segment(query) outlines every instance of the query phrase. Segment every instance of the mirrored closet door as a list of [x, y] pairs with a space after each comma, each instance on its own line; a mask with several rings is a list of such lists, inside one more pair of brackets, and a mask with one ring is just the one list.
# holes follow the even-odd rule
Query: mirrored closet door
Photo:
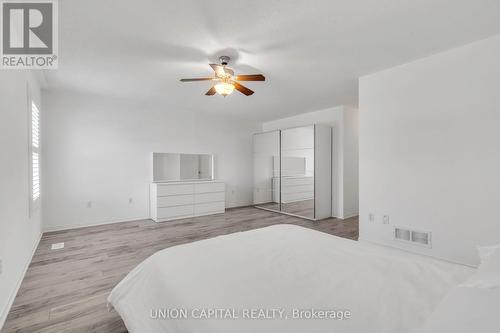
[[256, 207], [314, 220], [331, 217], [331, 158], [332, 146], [331, 128], [323, 125], [311, 125], [307, 126], [285, 129], [262, 133], [254, 135], [254, 203]]
[[281, 130], [281, 211], [291, 214], [313, 219], [315, 218], [314, 209], [314, 126], [301, 127]]
[[270, 132], [255, 134], [253, 139], [254, 147], [253, 155], [254, 161], [254, 204], [259, 207], [276, 211], [280, 211], [280, 130]]

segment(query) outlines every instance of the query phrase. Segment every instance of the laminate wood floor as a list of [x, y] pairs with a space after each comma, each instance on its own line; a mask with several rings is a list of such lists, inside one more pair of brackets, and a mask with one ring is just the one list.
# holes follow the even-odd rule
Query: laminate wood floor
[[[358, 218], [353, 218], [344, 220], [330, 219], [314, 222], [249, 207], [228, 210], [223, 214], [159, 223], [148, 220], [144, 220], [45, 233], [36, 251], [8, 317], [2, 332], [55, 333], [69, 332], [73, 333], [88, 332], [118, 333], [127, 331], [122, 321], [116, 312], [108, 312], [106, 298], [114, 286], [132, 269], [149, 256], [158, 251], [172, 246], [225, 234], [285, 223], [299, 225], [342, 237], [353, 239], [358, 239]], [[52, 243], [65, 242], [65, 248], [60, 250], [50, 250]]]
[[[314, 219], [314, 200], [305, 200], [301, 201], [286, 203], [281, 203], [281, 211], [292, 214], [302, 216], [306, 218]], [[259, 204], [258, 207], [276, 210], [276, 211], [280, 211], [279, 203], [271, 202], [272, 203]]]

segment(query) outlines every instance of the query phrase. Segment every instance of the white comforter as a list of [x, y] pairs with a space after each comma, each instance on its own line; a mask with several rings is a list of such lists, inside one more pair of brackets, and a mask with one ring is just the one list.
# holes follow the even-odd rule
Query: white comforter
[[441, 333], [469, 333], [473, 332], [482, 333], [498, 333], [500, 330], [500, 318], [499, 314], [500, 304], [500, 288], [484, 289], [486, 288], [473, 288], [458, 286], [460, 287], [453, 288], [427, 320], [423, 327], [415, 331], [415, 333], [433, 333], [437, 332]]
[[[278, 225], [260, 229], [227, 235], [165, 249], [148, 258], [125, 277], [112, 291], [108, 300], [122, 317], [130, 333], [167, 332], [233, 333], [256, 332], [290, 333], [338, 332], [403, 333], [420, 326], [451, 287], [463, 282], [473, 271], [469, 268], [367, 243], [352, 241], [305, 228], [289, 225]], [[338, 316], [336, 319], [295, 319], [299, 309], [304, 317], [325, 309], [328, 316]], [[338, 317], [350, 313], [350, 318], [341, 320]]]

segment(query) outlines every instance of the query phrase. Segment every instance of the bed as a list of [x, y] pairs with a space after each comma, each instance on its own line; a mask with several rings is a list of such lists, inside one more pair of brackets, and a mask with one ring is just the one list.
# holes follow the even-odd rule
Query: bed
[[498, 314], [500, 307], [500, 288], [493, 289], [473, 288], [459, 286], [452, 289], [427, 320], [422, 327], [416, 333], [432, 333], [436, 332], [451, 333], [469, 333], [473, 332], [484, 333], [498, 333], [500, 329], [500, 317]]
[[352, 241], [298, 226], [283, 224], [249, 231], [236, 233], [173, 247], [157, 252], [135, 268], [112, 290], [107, 302], [120, 314], [130, 333], [183, 332], [223, 333], [228, 332], [311, 332], [344, 332], [398, 333], [411, 332], [420, 327], [450, 290], [467, 279], [475, 270], [471, 268], [368, 243]]

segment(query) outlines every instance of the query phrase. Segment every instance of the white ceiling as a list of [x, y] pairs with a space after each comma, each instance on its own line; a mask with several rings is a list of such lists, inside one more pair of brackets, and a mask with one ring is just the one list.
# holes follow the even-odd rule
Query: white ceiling
[[[500, 33], [500, 0], [327, 0], [323, 1], [261, 0], [214, 1], [198, 0], [59, 0], [59, 69], [45, 71], [49, 89], [69, 89], [95, 94], [116, 96], [157, 103], [165, 108], [198, 111], [211, 114], [233, 115], [263, 120], [274, 119], [299, 113], [344, 104], [357, 105], [357, 77]], [[210, 87], [210, 82], [182, 83], [178, 79], [185, 77], [207, 76], [213, 73], [208, 64], [224, 54], [230, 56], [236, 61], [231, 64], [237, 73], [264, 73], [267, 82], [251, 82], [245, 85], [257, 92], [249, 98], [236, 92], [226, 98], [218, 95], [210, 97], [203, 95]]]

